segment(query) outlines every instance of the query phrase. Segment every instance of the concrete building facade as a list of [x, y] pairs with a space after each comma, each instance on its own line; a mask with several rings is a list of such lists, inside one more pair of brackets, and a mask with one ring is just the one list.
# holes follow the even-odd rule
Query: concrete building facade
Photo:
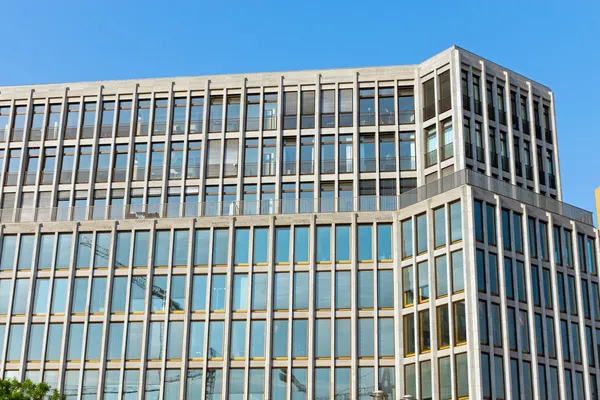
[[0, 87], [0, 375], [46, 382], [74, 399], [367, 399], [378, 389], [390, 400], [409, 394], [419, 399], [592, 399], [598, 396], [600, 325], [598, 282], [598, 240], [591, 213], [562, 202], [553, 92], [548, 88], [455, 46], [420, 64], [391, 67]]

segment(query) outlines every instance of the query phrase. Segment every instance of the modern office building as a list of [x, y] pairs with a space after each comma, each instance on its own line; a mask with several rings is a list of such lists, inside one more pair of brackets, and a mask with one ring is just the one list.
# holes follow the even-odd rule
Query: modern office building
[[597, 258], [600, 249], [591, 213], [562, 202], [553, 92], [548, 88], [460, 48], [453, 47], [420, 64], [390, 67], [0, 87], [0, 376], [46, 381], [73, 399], [366, 399], [378, 389], [390, 400], [409, 394], [419, 399], [597, 399], [600, 374], [600, 315]]

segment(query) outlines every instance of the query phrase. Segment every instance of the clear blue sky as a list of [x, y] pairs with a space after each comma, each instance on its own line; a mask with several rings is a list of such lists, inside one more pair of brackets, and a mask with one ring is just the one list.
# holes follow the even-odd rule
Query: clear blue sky
[[0, 85], [8, 85], [243, 72], [370, 66], [417, 63], [454, 44], [460, 46], [552, 88], [555, 92], [564, 201], [590, 210], [594, 209], [593, 190], [600, 182], [600, 1], [459, 0], [449, 1], [406, 0], [385, 2], [317, 1], [153, 1], [113, 0], [89, 1], [5, 0], [1, 8], [3, 35], [0, 62]]

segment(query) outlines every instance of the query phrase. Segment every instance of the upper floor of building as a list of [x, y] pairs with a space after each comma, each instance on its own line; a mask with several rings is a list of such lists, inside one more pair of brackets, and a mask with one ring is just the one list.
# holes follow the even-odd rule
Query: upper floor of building
[[214, 202], [294, 198], [394, 196], [467, 167], [543, 195], [561, 199], [553, 99], [551, 90], [455, 46], [420, 64], [409, 66], [118, 81], [7, 87], [0, 88], [0, 158], [2, 162], [0, 188], [2, 208], [63, 207], [123, 204], [165, 204], [177, 196], [180, 202]]

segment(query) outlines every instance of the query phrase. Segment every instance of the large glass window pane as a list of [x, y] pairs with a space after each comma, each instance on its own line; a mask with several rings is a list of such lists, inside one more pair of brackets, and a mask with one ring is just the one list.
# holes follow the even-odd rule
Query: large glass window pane
[[[34, 297], [34, 301], [33, 314], [46, 314], [48, 310], [48, 301], [49, 279], [37, 279]], [[8, 293], [8, 287], [10, 283], [10, 280], [0, 280], [0, 293]], [[0, 314], [6, 314], [6, 309], [8, 300], [7, 297], [9, 296], [3, 296], [5, 300], [0, 300]]]
[[309, 304], [309, 273], [305, 272], [295, 272], [294, 275], [294, 281], [293, 283], [294, 287], [293, 292], [293, 310], [308, 310]]
[[176, 230], [174, 233], [173, 251], [173, 255], [172, 266], [187, 266], [188, 262], [188, 252], [189, 230]]
[[251, 321], [250, 344], [250, 358], [255, 359], [259, 359], [264, 358], [265, 348], [265, 324], [266, 324], [264, 320], [255, 320]]
[[466, 398], [469, 396], [468, 377], [468, 358], [466, 353], [462, 353], [455, 356], [456, 366], [456, 392], [458, 398]]
[[419, 319], [419, 332], [420, 352], [423, 353], [429, 352], [431, 349], [431, 342], [430, 325], [429, 310], [423, 310], [418, 313]]
[[413, 247], [412, 234], [412, 219], [407, 219], [409, 220], [402, 221], [401, 225], [402, 227], [402, 258], [404, 259], [413, 256], [413, 250], [412, 245]]
[[224, 322], [220, 321], [211, 321], [209, 324], [209, 332], [208, 355], [208, 359], [221, 359], [223, 356], [223, 346], [224, 326]]
[[463, 255], [462, 250], [453, 252], [451, 255], [452, 269], [452, 287], [453, 293], [464, 291], [465, 287], [464, 269], [463, 260]]
[[54, 254], [55, 234], [42, 234], [40, 240], [40, 246], [37, 266], [39, 270], [43, 270], [50, 269], [52, 264], [53, 252]]
[[[146, 277], [140, 276], [132, 276], [131, 291], [130, 312], [135, 313], [142, 313], [145, 308]], [[126, 286], [126, 278], [120, 278], [115, 278], [115, 283], [117, 279], [119, 279], [122, 283], [124, 288]], [[116, 285], [113, 288], [115, 292], [117, 289]]]
[[269, 237], [269, 228], [254, 228], [254, 244], [253, 248], [254, 258], [254, 263], [258, 265], [266, 265], [268, 261]]
[[107, 360], [120, 360], [122, 357], [122, 348], [124, 329], [124, 323], [120, 322], [111, 322], [109, 325], [109, 336], [108, 341]]
[[308, 263], [309, 237], [309, 227], [296, 227], [295, 230], [294, 235], [295, 263]]
[[336, 253], [336, 262], [349, 262], [351, 258], [350, 255], [350, 226], [344, 225], [336, 225], [335, 249]]
[[168, 333], [167, 340], [168, 338], [167, 349], [167, 359], [172, 360], [178, 360], [182, 359], [183, 321], [170, 321], [168, 324]]
[[86, 352], [86, 361], [99, 361], [100, 359], [101, 345], [103, 341], [103, 323], [89, 323], [87, 329]]
[[31, 270], [33, 252], [34, 240], [34, 235], [21, 235], [18, 262], [18, 270]]
[[425, 261], [418, 264], [417, 265], [418, 278], [419, 288], [419, 303], [429, 301], [430, 296], [429, 285], [429, 270], [428, 263], [429, 262]]
[[317, 226], [317, 262], [322, 263], [329, 263], [331, 260], [331, 253], [330, 249], [331, 237], [331, 230], [330, 226]]
[[280, 368], [273, 368], [271, 374], [271, 399], [285, 399], [287, 390], [287, 370]]
[[87, 295], [88, 282], [88, 278], [76, 278], [74, 281], [74, 286], [73, 288], [71, 312], [74, 314], [80, 314], [85, 312]]
[[261, 310], [266, 310], [267, 294], [267, 274], [253, 274], [252, 281], [252, 311]]
[[374, 357], [374, 322], [372, 318], [358, 318], [358, 357]]
[[446, 237], [445, 214], [445, 210], [444, 206], [434, 210], [434, 240], [436, 248], [446, 245]]
[[315, 319], [315, 358], [329, 358], [331, 349], [331, 319]]
[[54, 279], [52, 302], [51, 307], [51, 314], [64, 314], [66, 306], [66, 297], [68, 281], [66, 278]]
[[451, 242], [453, 243], [462, 240], [462, 224], [461, 203], [459, 202], [455, 202], [450, 205], [450, 228]]
[[152, 288], [151, 313], [160, 313], [165, 312], [166, 303], [167, 283], [168, 276], [160, 275], [162, 276], [155, 276], [152, 280]]
[[78, 237], [77, 250], [77, 255], [76, 268], [89, 268], [91, 263], [92, 234], [80, 233]]
[[405, 267], [402, 269], [403, 283], [403, 304], [405, 307], [410, 306], [414, 304], [414, 286], [413, 267]]
[[392, 248], [392, 225], [386, 224], [379, 224], [377, 227], [377, 239], [378, 257], [378, 261], [390, 261], [393, 259]]
[[358, 309], [372, 309], [374, 300], [373, 291], [373, 271], [362, 270], [358, 272]]
[[284, 320], [277, 320], [273, 321], [272, 351], [272, 357], [275, 359], [283, 359], [287, 358], [288, 330], [288, 319]]
[[393, 358], [395, 354], [394, 329], [394, 322], [393, 318], [379, 318], [378, 323], [378, 347], [379, 357], [388, 358]]
[[372, 225], [358, 225], [358, 260], [361, 262], [373, 262], [373, 244]]
[[290, 227], [276, 227], [276, 263], [289, 263], [290, 239]]
[[106, 278], [102, 277], [94, 277], [92, 281], [92, 289], [90, 305], [90, 313], [105, 313], [105, 305], [106, 283]]
[[327, 271], [316, 272], [316, 285], [315, 290], [316, 294], [315, 307], [317, 310], [322, 309], [331, 309], [331, 272]]
[[201, 265], [208, 265], [208, 247], [210, 231], [206, 229], [195, 230], [194, 247], [194, 265], [198, 266]]
[[394, 307], [394, 291], [393, 270], [379, 270], [378, 273], [378, 309], [390, 309]]
[[205, 321], [192, 321], [190, 325], [189, 341], [188, 356], [191, 359], [201, 359], [204, 357], [203, 350], [204, 343]]
[[233, 290], [233, 294], [232, 311], [243, 311], [247, 309], [247, 302], [248, 274], [234, 274]]
[[351, 343], [350, 336], [347, 332], [351, 332], [351, 319], [335, 319], [335, 358], [349, 358], [351, 354]]
[[423, 253], [427, 251], [427, 218], [425, 214], [416, 217], [417, 224], [417, 254]]
[[229, 250], [229, 233], [228, 229], [215, 229], [213, 239], [213, 252], [212, 265], [227, 265], [227, 258]]
[[274, 276], [274, 310], [287, 310], [289, 307], [289, 273], [276, 273]]
[[213, 311], [224, 311], [225, 307], [226, 281], [226, 275], [212, 275], [211, 299], [210, 310]]
[[265, 385], [264, 380], [265, 380], [264, 369], [252, 368], [249, 372], [249, 395], [248, 400], [264, 400], [264, 389]]
[[231, 359], [241, 359], [245, 358], [245, 348], [246, 326], [246, 320], [236, 320], [231, 322], [231, 348], [230, 355]]
[[[29, 333], [28, 338], [29, 342], [27, 354], [27, 361], [41, 361], [41, 356], [43, 341], [45, 333], [45, 324], [32, 324]], [[4, 334], [4, 326], [1, 333]], [[3, 342], [4, 337], [2, 337]]]
[[193, 291], [192, 296], [192, 312], [201, 311], [206, 310], [206, 297], [207, 275], [193, 275], [192, 288]]
[[351, 309], [351, 296], [348, 294], [352, 293], [351, 288], [351, 273], [348, 271], [339, 271], [335, 273], [335, 305], [336, 309]]
[[126, 360], [141, 360], [142, 331], [143, 333], [143, 323], [139, 322], [129, 322], [127, 332], [126, 355]]
[[149, 231], [135, 231], [134, 248], [134, 252], [133, 267], [146, 267], [148, 264], [148, 259]]
[[[71, 361], [76, 360], [81, 360], [82, 349], [82, 345], [84, 337], [84, 324], [80, 323], [70, 324], [69, 330], [67, 352], [67, 360]], [[141, 340], [137, 343], [139, 347], [141, 343]], [[140, 330], [140, 335], [139, 339], [141, 339], [141, 332]]]
[[308, 321], [304, 319], [294, 319], [292, 326], [292, 358], [306, 358], [308, 355], [307, 349], [308, 329]]
[[16, 243], [17, 235], [4, 235], [2, 242], [2, 253], [0, 259], [0, 270], [11, 270], [14, 266], [16, 251]]

